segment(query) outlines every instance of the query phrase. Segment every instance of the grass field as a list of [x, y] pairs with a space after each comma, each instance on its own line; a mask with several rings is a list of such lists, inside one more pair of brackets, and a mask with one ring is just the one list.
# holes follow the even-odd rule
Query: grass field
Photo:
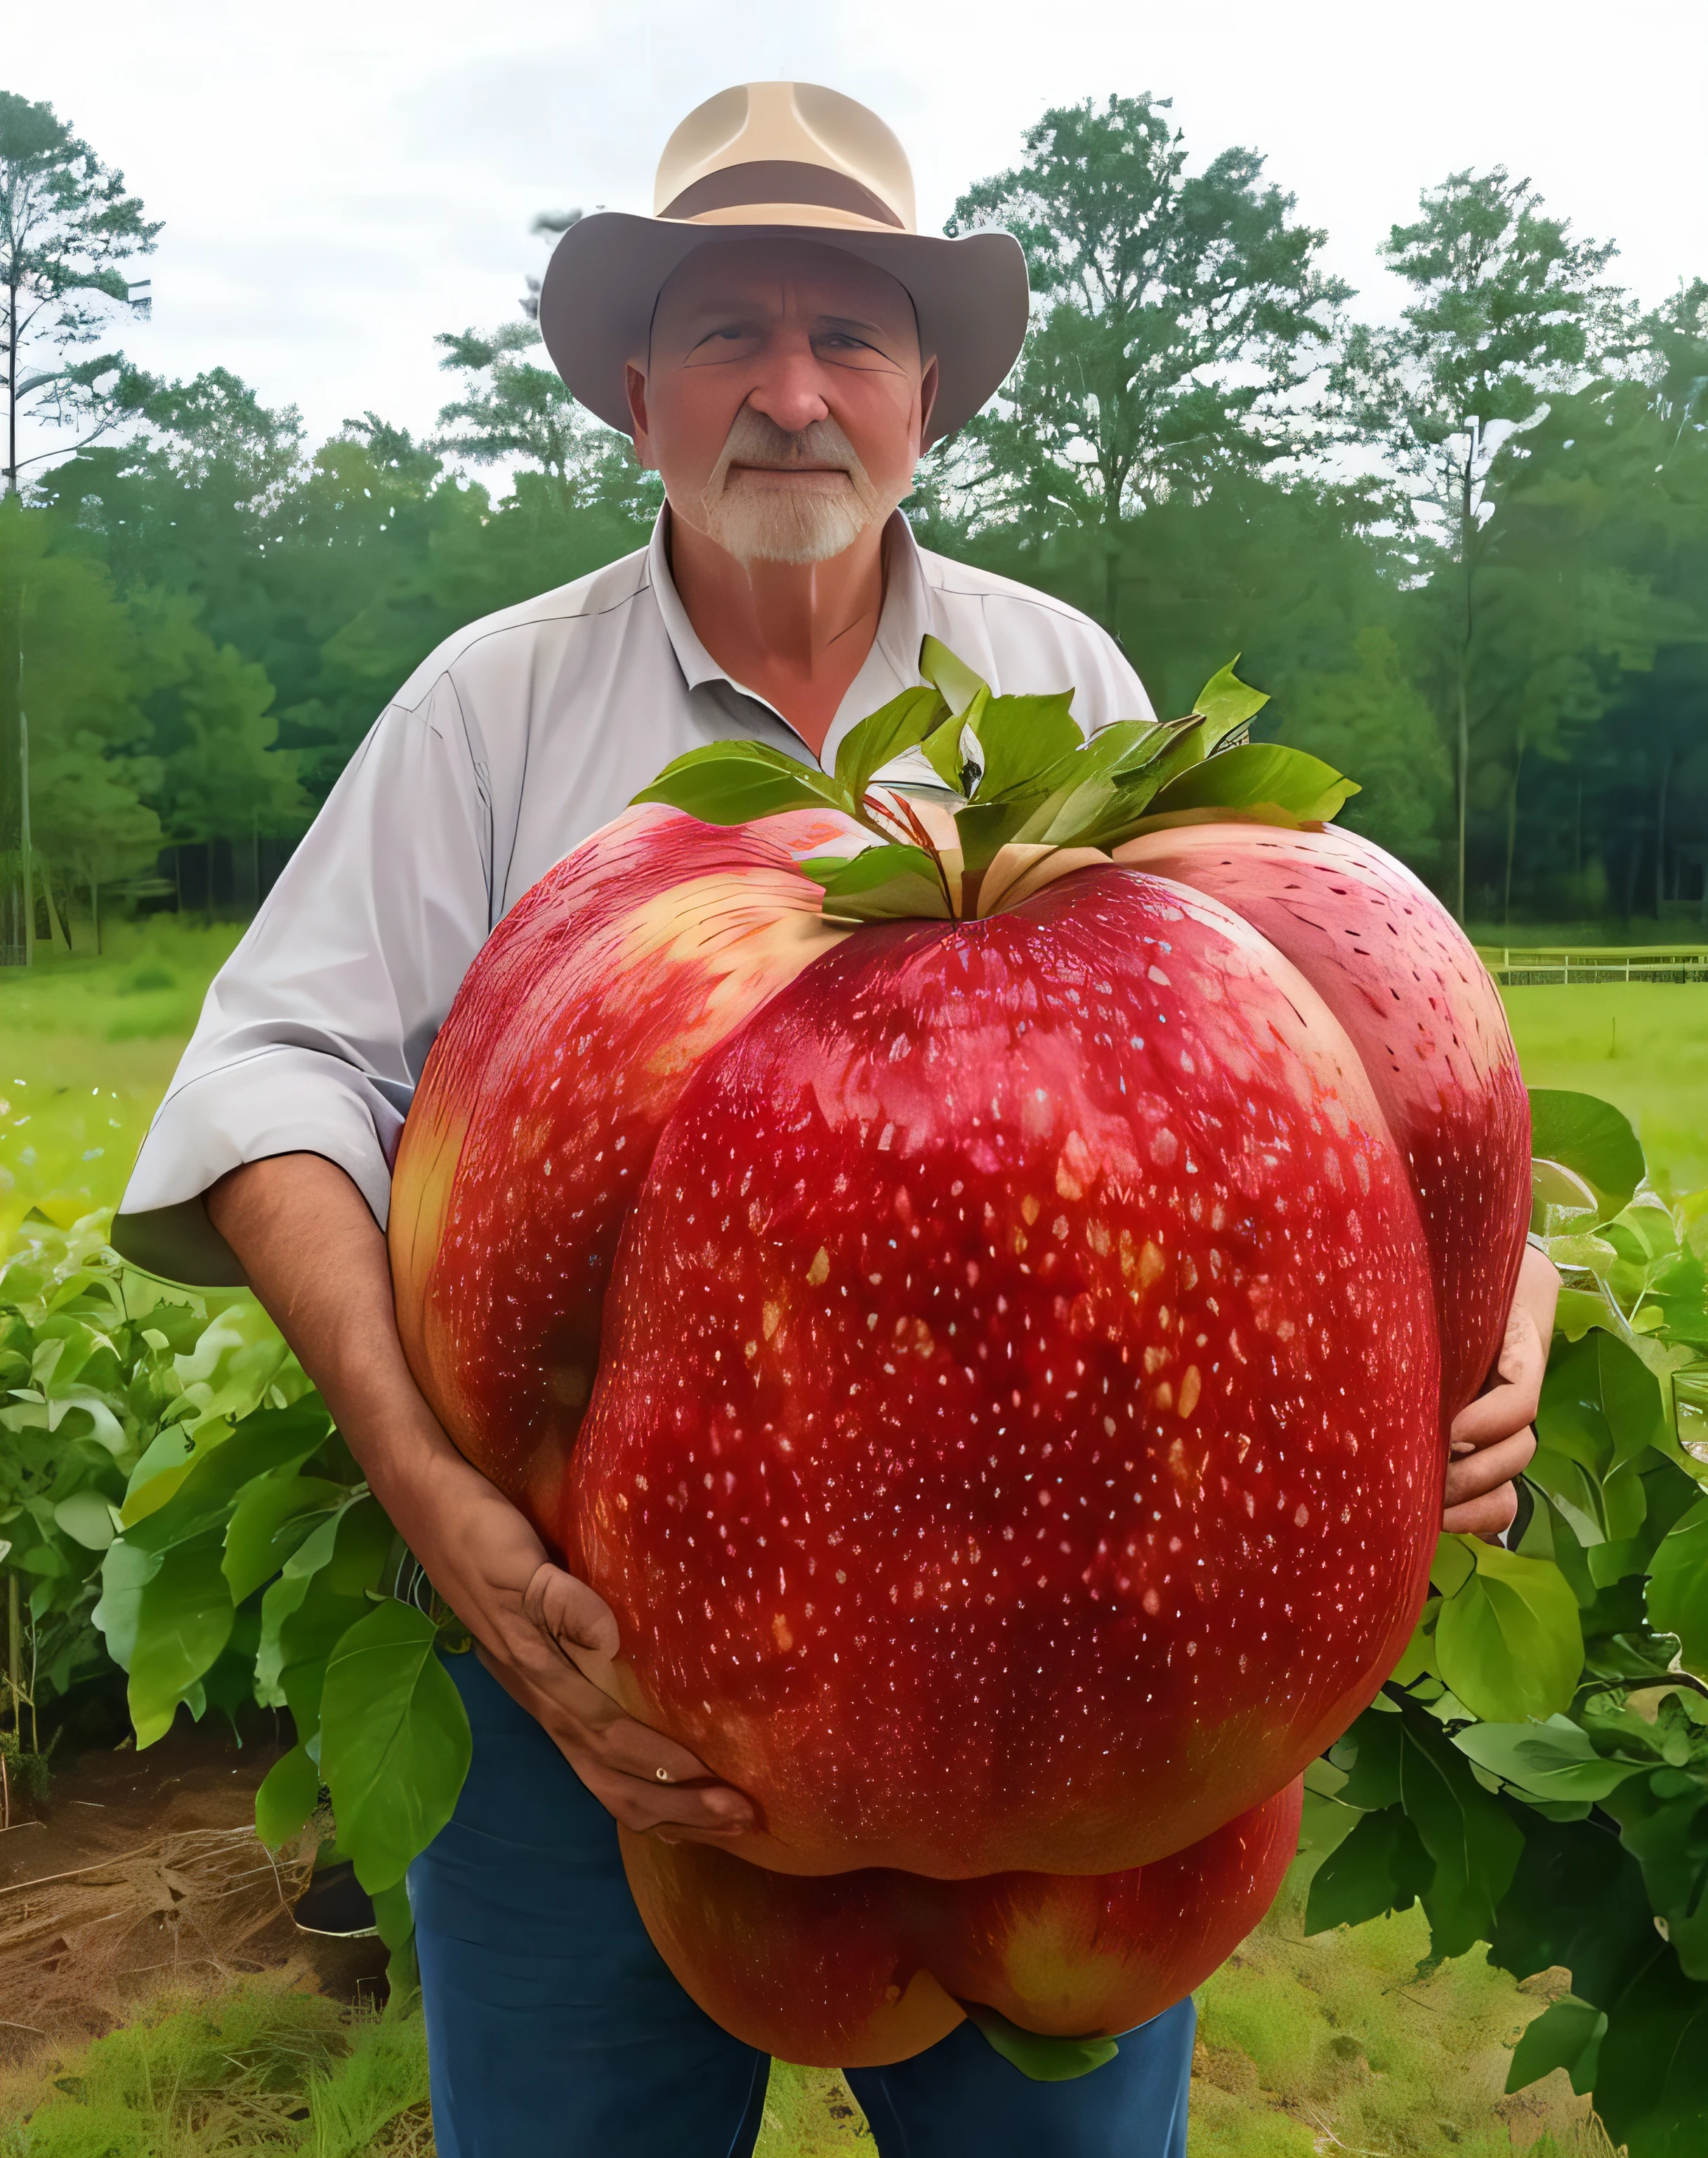
[[[1416, 1913], [1307, 1942], [1301, 1929], [1303, 1863], [1267, 1924], [1203, 1990], [1193, 2102], [1194, 2158], [1282, 2158], [1343, 2151], [1391, 2158], [1531, 2150], [1536, 2158], [1588, 2158], [1607, 2149], [1559, 2073], [1511, 2099], [1502, 2095], [1510, 2044], [1546, 1996], [1545, 1980], [1520, 1988], [1474, 1954], [1429, 1972], [1426, 1929]], [[0, 2150], [48, 2158], [276, 2148], [426, 2154], [419, 2047], [268, 2001], [261, 1993], [163, 2004], [159, 2036], [116, 2034], [83, 2057], [58, 2057], [0, 2084]], [[105, 957], [52, 959], [30, 974], [0, 975], [0, 1247], [31, 1206], [64, 1224], [116, 1201], [148, 1120], [194, 1022], [204, 984], [239, 933], [161, 920], [116, 929]], [[1511, 1019], [1530, 1083], [1594, 1092], [1619, 1103], [1640, 1129], [1656, 1175], [1682, 1190], [1708, 1182], [1708, 988], [1638, 984], [1509, 991]], [[774, 2077], [761, 2158], [823, 2158], [872, 2150], [869, 2133], [833, 2075], [781, 2068]], [[390, 2125], [352, 2140], [371, 2085]], [[175, 2083], [155, 2067], [187, 2056], [215, 2063]], [[246, 2039], [209, 2051], [207, 2018]], [[126, 2140], [109, 2140], [114, 2108], [131, 2115]], [[298, 2064], [288, 2073], [256, 2068], [282, 2051]], [[36, 2113], [22, 2140], [3, 2120]], [[219, 2057], [234, 2062], [230, 2090], [219, 2083]]]

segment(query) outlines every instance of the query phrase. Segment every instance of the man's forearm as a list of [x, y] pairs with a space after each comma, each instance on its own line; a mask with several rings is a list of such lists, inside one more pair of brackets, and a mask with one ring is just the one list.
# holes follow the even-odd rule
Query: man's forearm
[[293, 1153], [249, 1164], [223, 1178], [206, 1195], [209, 1216], [240, 1261], [258, 1298], [321, 1392], [379, 1500], [406, 1540], [412, 1543], [440, 1475], [470, 1472], [446, 1438], [408, 1369], [397, 1331], [385, 1240], [355, 1184], [342, 1169], [319, 1155]]

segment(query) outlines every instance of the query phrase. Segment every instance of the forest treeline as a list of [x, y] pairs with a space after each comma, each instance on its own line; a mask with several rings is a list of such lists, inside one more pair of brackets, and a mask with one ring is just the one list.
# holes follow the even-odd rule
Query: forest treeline
[[[1011, 168], [967, 190], [950, 229], [1005, 226], [1026, 248], [1036, 302], [1024, 357], [998, 402], [927, 460], [909, 510], [926, 544], [1059, 593], [1116, 632], [1166, 715], [1237, 650], [1243, 675], [1272, 693], [1267, 731], [1312, 749], [1362, 782], [1345, 818], [1397, 851], [1473, 922], [1699, 916], [1708, 856], [1708, 281], [1688, 277], [1656, 305], [1618, 286], [1612, 245], [1581, 239], [1504, 169], [1455, 173], [1427, 191], [1383, 250], [1395, 294], [1355, 295], [1322, 268], [1324, 240], [1245, 148], [1191, 166], [1165, 100], [1116, 96], [1045, 112]], [[421, 441], [369, 411], [321, 444], [217, 364], [188, 383], [157, 380], [126, 359], [118, 333], [147, 297], [137, 275], [159, 232], [116, 174], [44, 106], [0, 94], [0, 368], [9, 435], [0, 525], [0, 855], [22, 864], [21, 723], [27, 720], [28, 830], [39, 933], [66, 935], [116, 893], [243, 908], [312, 813], [388, 697], [438, 640], [473, 617], [546, 590], [645, 541], [659, 496], [624, 441], [577, 412], [544, 357], [525, 301], [508, 325], [441, 336], [447, 397], [436, 433]]]

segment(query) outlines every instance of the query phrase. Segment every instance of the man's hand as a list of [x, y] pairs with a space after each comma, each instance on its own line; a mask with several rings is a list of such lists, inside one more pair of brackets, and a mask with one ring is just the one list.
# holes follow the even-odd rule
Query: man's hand
[[1517, 1512], [1516, 1479], [1536, 1450], [1533, 1424], [1545, 1367], [1560, 1283], [1556, 1267], [1534, 1245], [1526, 1247], [1496, 1366], [1482, 1394], [1457, 1416], [1451, 1430], [1442, 1527], [1448, 1531], [1495, 1537], [1509, 1526]]
[[618, 1648], [616, 1619], [598, 1594], [555, 1565], [523, 1514], [452, 1447], [410, 1376], [397, 1335], [385, 1242], [359, 1190], [341, 1169], [314, 1154], [288, 1154], [249, 1164], [223, 1179], [206, 1197], [209, 1217], [236, 1254], [256, 1293], [323, 1395], [380, 1502], [436, 1589], [473, 1634], [486, 1667], [545, 1729], [586, 1787], [624, 1826], [695, 1840], [727, 1841], [754, 1826], [752, 1805], [680, 1745], [630, 1717], [577, 1664], [599, 1673]]

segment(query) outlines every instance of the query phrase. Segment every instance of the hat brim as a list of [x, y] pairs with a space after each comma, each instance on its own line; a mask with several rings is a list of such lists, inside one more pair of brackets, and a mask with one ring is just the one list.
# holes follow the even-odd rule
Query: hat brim
[[814, 241], [852, 254], [895, 276], [913, 299], [923, 352], [937, 359], [940, 382], [926, 435], [927, 444], [955, 432], [995, 394], [1019, 355], [1029, 318], [1029, 287], [1022, 249], [1009, 233], [984, 232], [955, 239], [825, 222], [808, 209], [796, 221], [748, 224], [662, 219], [619, 212], [591, 213], [565, 231], [554, 251], [540, 292], [539, 323], [549, 354], [575, 397], [608, 425], [626, 434], [632, 431], [625, 384], [625, 365], [646, 348], [658, 295], [672, 271], [697, 248], [724, 240], [763, 238]]

